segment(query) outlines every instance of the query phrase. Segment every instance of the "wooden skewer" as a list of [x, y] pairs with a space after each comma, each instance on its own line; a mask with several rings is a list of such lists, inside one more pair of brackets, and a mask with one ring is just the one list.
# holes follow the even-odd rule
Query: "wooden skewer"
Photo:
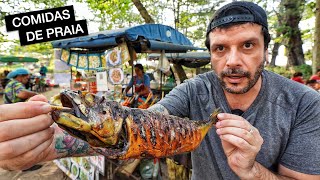
[[155, 97], [151, 103], [150, 106], [152, 106], [156, 101], [158, 97]]
[[145, 104], [149, 103], [148, 102], [152, 97], [152, 93], [149, 93], [145, 102], [143, 103]]
[[57, 110], [66, 112], [70, 112], [73, 110], [71, 108], [67, 107], [52, 105], [51, 106], [52, 111]]

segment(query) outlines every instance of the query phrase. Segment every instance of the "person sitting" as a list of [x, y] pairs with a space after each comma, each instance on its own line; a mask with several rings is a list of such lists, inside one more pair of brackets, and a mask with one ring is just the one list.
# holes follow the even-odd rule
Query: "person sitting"
[[319, 84], [315, 79], [311, 79], [306, 81], [306, 85], [317, 91], [319, 91], [319, 87], [320, 89]]
[[128, 92], [130, 88], [134, 86], [134, 91], [140, 96], [147, 97], [151, 91], [150, 88], [150, 77], [144, 73], [144, 69], [142, 65], [140, 64], [136, 64], [134, 67], [135, 73], [136, 75], [132, 77], [128, 85], [125, 90], [125, 94], [126, 93]]
[[305, 83], [303, 79], [303, 74], [301, 72], [297, 72], [295, 73], [294, 73], [292, 78], [290, 79], [292, 80], [300, 83], [305, 84]]
[[31, 91], [27, 90], [25, 86], [28, 83], [29, 79], [29, 71], [23, 68], [19, 68], [9, 73], [7, 76], [10, 80], [6, 86], [5, 87], [3, 98], [5, 104], [9, 104], [19, 102], [23, 102], [29, 98], [33, 96], [38, 94], [38, 93]]
[[317, 80], [315, 81], [320, 82], [320, 69], [317, 69], [317, 70], [316, 74], [312, 75], [310, 78], [310, 80]]

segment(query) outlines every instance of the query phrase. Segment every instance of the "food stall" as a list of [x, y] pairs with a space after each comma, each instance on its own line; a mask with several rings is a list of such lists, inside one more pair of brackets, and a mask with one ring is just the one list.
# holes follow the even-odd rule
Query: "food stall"
[[[115, 100], [115, 93], [121, 94], [121, 86], [124, 78], [123, 63], [128, 62], [131, 66], [137, 58], [137, 53], [184, 53], [193, 50], [204, 50], [194, 46], [183, 34], [171, 27], [159, 24], [145, 24], [132, 27], [103, 31], [91, 34], [87, 36], [80, 37], [56, 41], [52, 42], [53, 47], [61, 50], [60, 59], [70, 66], [89, 71], [94, 71], [95, 78], [91, 78], [91, 85], [88, 90], [95, 93], [102, 92], [107, 98]], [[92, 171], [99, 172], [103, 176], [113, 177], [116, 170], [125, 171], [130, 177], [135, 178], [128, 168], [119, 170], [119, 162], [104, 159], [101, 155], [99, 157], [100, 168], [96, 167], [90, 158], [86, 158], [90, 165], [95, 166], [92, 168], [87, 168], [88, 170], [85, 174], [91, 179], [98, 179], [97, 173], [91, 173]], [[69, 168], [61, 168], [73, 179], [79, 178], [81, 173], [77, 171], [72, 173], [72, 164], [78, 164], [74, 167], [86, 166], [83, 164], [84, 160], [70, 160], [71, 163], [61, 162], [61, 160], [56, 160], [59, 167], [66, 166]], [[77, 168], [84, 171], [85, 168]], [[96, 89], [92, 90], [95, 85]], [[133, 66], [131, 72], [133, 73]], [[107, 171], [102, 171], [102, 169]]]
[[[165, 59], [167, 59], [169, 63], [181, 65], [190, 68], [199, 68], [206, 65], [210, 63], [210, 56], [209, 52], [205, 51], [203, 52], [197, 52], [175, 53], [166, 53], [164, 54], [166, 55], [153, 53], [148, 55], [147, 60], [152, 61], [150, 60], [163, 61], [165, 56]], [[167, 93], [168, 92], [174, 87], [174, 84], [178, 84], [171, 78], [170, 79], [171, 74], [173, 74], [172, 68], [171, 67], [171, 72], [167, 73], [163, 73], [163, 68], [161, 68], [158, 64], [157, 69], [155, 72], [161, 72], [159, 80], [157, 80], [155, 84], [151, 83], [152, 85], [151, 87], [153, 92], [158, 93], [159, 93], [159, 91]]]

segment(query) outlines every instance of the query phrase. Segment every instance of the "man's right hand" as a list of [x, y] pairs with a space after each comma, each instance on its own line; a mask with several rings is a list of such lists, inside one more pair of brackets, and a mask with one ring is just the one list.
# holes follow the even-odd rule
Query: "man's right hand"
[[0, 105], [0, 167], [9, 170], [17, 170], [26, 169], [41, 161], [46, 160], [50, 151], [48, 147], [52, 144], [54, 137], [54, 128], [50, 127], [53, 121], [48, 113], [52, 110], [44, 96], [38, 95], [33, 97], [27, 102], [11, 104]]

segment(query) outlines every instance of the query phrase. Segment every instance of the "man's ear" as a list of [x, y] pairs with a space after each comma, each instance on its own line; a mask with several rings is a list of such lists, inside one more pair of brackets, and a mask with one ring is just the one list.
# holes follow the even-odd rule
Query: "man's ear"
[[266, 49], [264, 55], [265, 53], [265, 58], [268, 63], [269, 61], [269, 59], [268, 48]]

